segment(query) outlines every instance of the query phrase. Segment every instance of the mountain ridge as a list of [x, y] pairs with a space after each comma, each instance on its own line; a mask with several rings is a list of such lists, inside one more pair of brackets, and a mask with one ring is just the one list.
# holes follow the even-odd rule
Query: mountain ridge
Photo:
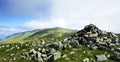
[[77, 31], [78, 30], [67, 29], [69, 28], [54, 27], [56, 28], [50, 28], [42, 29], [38, 29], [29, 31], [17, 33], [11, 35], [7, 37], [3, 40], [1, 41], [4, 42], [9, 42], [14, 43], [26, 41], [24, 42], [28, 41], [26, 42], [33, 41], [39, 41], [41, 39], [47, 39], [51, 40], [52, 38], [56, 39], [54, 38], [62, 38], [63, 36], [67, 36], [66, 37], [71, 35], [73, 33]]
[[[69, 37], [67, 36], [71, 36], [71, 34], [72, 34], [78, 31], [79, 30], [75, 30], [67, 28], [55, 27], [56, 28], [51, 28], [41, 29], [37, 29], [29, 31], [22, 32], [13, 34], [9, 36], [8, 36], [3, 40], [0, 41], [3, 43], [5, 42], [6, 44], [7, 42], [16, 43], [25, 41], [26, 43], [26, 41], [28, 42], [31, 41], [29, 42], [34, 41], [39, 41], [40, 39], [44, 39], [52, 41], [54, 40], [51, 40], [57, 38], [58, 40], [58, 38], [62, 39], [66, 37], [63, 36]], [[117, 34], [117, 35], [119, 38], [120, 40], [120, 34]]]

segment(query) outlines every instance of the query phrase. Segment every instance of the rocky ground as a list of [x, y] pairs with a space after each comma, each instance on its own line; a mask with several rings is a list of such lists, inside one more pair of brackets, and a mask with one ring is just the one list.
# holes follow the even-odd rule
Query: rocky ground
[[53, 42], [48, 42], [44, 40], [42, 40], [35, 42], [31, 42], [16, 44], [11, 44], [1, 45], [0, 48], [0, 53], [1, 59], [0, 57], [0, 62], [102, 62], [120, 62], [120, 42], [118, 38], [114, 33], [110, 32], [103, 31], [99, 29], [99, 28], [92, 24], [85, 26], [84, 29], [81, 30], [76, 33], [70, 37], [64, 39], [59, 41]]

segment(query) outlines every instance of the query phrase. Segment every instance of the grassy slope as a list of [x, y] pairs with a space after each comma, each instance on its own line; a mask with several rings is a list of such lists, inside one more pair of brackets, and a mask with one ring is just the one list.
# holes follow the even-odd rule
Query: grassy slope
[[52, 28], [50, 29], [45, 29], [41, 31], [35, 33], [27, 38], [27, 39], [32, 40], [36, 40], [36, 41], [40, 39], [51, 40], [55, 40], [56, 39], [60, 40], [69, 36], [72, 36], [70, 35], [77, 31], [69, 29], [61, 28]]
[[24, 34], [20, 34], [13, 36], [10, 37], [4, 40], [3, 39], [3, 43], [14, 43], [23, 42], [23, 39], [27, 38], [27, 37], [32, 35], [34, 32], [30, 31], [32, 32], [27, 32]]
[[5, 41], [1, 43], [13, 43], [26, 42], [33, 41], [37, 41], [41, 39], [50, 40], [60, 39], [65, 38], [69, 36], [73, 33], [77, 31], [74, 30], [62, 28], [60, 28], [56, 27], [58, 28], [54, 28], [39, 30], [39, 29], [31, 31], [26, 32], [22, 34], [19, 33], [19, 34], [11, 36], [4, 40], [2, 41]]

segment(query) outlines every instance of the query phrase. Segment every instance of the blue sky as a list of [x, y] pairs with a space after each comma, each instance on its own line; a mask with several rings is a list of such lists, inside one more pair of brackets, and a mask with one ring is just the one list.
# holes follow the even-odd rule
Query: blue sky
[[79, 30], [83, 28], [84, 26], [89, 24], [92, 23], [96, 25], [101, 29], [108, 31], [111, 31], [116, 33], [120, 33], [120, 28], [119, 30], [120, 22], [120, 0], [0, 0], [0, 35], [9, 35], [14, 33], [26, 31], [30, 30], [39, 29], [55, 27], [62, 27], [74, 29], [78, 29]]
[[[44, 2], [44, 5], [43, 3], [42, 4], [36, 3], [38, 2], [42, 2], [41, 0], [34, 0], [36, 1], [32, 0], [25, 0], [27, 1], [21, 0], [17, 0], [19, 1], [13, 0], [0, 0], [0, 22], [2, 25], [6, 25], [10, 26], [15, 25], [15, 24], [20, 25], [27, 21], [34, 19], [38, 18], [37, 17], [41, 18], [41, 16], [47, 17], [45, 16], [49, 15], [48, 11], [49, 13], [49, 7], [51, 6], [48, 5], [49, 3]], [[42, 14], [43, 15], [38, 15], [36, 18], [35, 14], [36, 16], [36, 13]]]

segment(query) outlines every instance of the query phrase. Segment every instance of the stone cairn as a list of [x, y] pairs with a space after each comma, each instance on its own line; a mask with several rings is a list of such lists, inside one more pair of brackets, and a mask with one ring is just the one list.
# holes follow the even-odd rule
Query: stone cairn
[[77, 40], [78, 42], [79, 40], [79, 44], [85, 45], [93, 49], [95, 48], [95, 47], [99, 49], [103, 49], [112, 48], [114, 46], [119, 45], [119, 41], [118, 36], [111, 32], [108, 32], [100, 30], [99, 28], [92, 24], [85, 26], [85, 28], [83, 30], [79, 31], [75, 34], [72, 36], [72, 38]]
[[[21, 56], [21, 58], [29, 60], [33, 60], [37, 62], [46, 62], [46, 61], [48, 62], [56, 60], [60, 58], [62, 58], [62, 53], [59, 51], [64, 50], [68, 48], [78, 48], [82, 46], [83, 45], [88, 47], [93, 50], [96, 49], [109, 49], [113, 52], [116, 53], [115, 55], [111, 56], [110, 58], [114, 60], [118, 60], [119, 62], [120, 58], [120, 48], [117, 48], [117, 49], [113, 47], [119, 46], [120, 42], [119, 44], [119, 40], [117, 36], [118, 35], [116, 35], [113, 33], [100, 30], [99, 28], [92, 24], [85, 26], [85, 28], [79, 31], [70, 37], [62, 40], [60, 41], [53, 42], [45, 44], [44, 42], [43, 46], [37, 49], [31, 49], [30, 51], [26, 52], [24, 52]], [[108, 59], [105, 56], [105, 55], [99, 55], [95, 56], [98, 58], [98, 61], [103, 61]], [[105, 57], [106, 58], [101, 59], [101, 57]], [[115, 52], [119, 52], [117, 53]], [[119, 53], [119, 56], [118, 54]]]

